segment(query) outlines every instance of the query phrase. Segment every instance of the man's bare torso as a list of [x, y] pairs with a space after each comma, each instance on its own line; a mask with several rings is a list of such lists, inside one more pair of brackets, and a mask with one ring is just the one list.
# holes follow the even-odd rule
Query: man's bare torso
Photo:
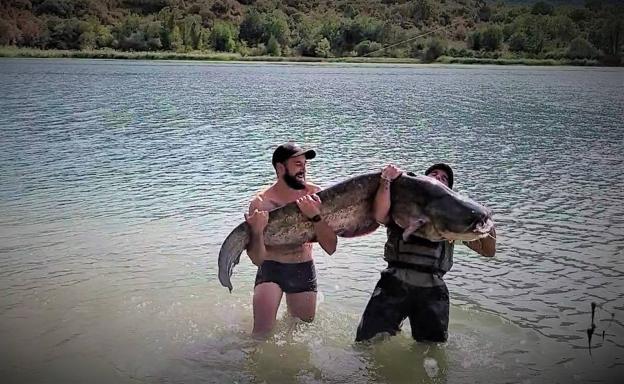
[[[298, 198], [306, 195], [318, 192], [320, 188], [313, 184], [307, 183], [306, 188], [296, 195], [287, 197], [278, 196], [271, 187], [257, 195], [250, 204], [250, 214], [254, 209], [270, 211], [294, 201]], [[284, 263], [297, 263], [312, 260], [312, 243], [305, 243], [299, 246], [266, 246], [266, 260], [272, 260]]]

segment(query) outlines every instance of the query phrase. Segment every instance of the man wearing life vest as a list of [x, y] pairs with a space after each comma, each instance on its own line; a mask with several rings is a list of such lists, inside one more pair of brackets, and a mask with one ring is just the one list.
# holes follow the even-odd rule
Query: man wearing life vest
[[[452, 268], [454, 243], [447, 241], [433, 242], [412, 234], [407, 239], [403, 239], [403, 229], [394, 222], [390, 214], [392, 181], [401, 175], [404, 171], [391, 164], [383, 168], [373, 207], [375, 219], [387, 227], [387, 239], [384, 250], [384, 258], [388, 263], [388, 267], [383, 271], [363, 314], [357, 330], [356, 341], [368, 340], [379, 334], [396, 334], [405, 318], [409, 318], [413, 338], [418, 341], [445, 342], [448, 337], [449, 309], [449, 293], [442, 276]], [[488, 237], [473, 241], [463, 243], [483, 256], [492, 257], [496, 250], [496, 233], [493, 227]], [[424, 174], [435, 179], [452, 189], [454, 178], [453, 170], [449, 165], [442, 163], [431, 165]]]

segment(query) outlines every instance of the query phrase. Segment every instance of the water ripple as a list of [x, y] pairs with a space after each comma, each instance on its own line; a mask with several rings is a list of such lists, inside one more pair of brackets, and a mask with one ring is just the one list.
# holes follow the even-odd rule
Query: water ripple
[[[278, 143], [291, 138], [318, 148], [319, 157], [310, 163], [310, 177], [325, 186], [362, 172], [374, 171], [390, 161], [419, 173], [431, 162], [443, 160], [455, 166], [457, 189], [494, 209], [499, 236], [498, 255], [493, 259], [480, 258], [458, 245], [455, 264], [447, 279], [455, 306], [481, 308], [561, 346], [550, 365], [567, 368], [582, 355], [565, 356], [570, 348], [584, 350], [592, 300], [602, 308], [597, 326], [608, 329], [608, 337], [596, 347], [621, 355], [623, 334], [624, 248], [624, 110], [622, 70], [614, 69], [512, 68], [220, 65], [125, 62], [1, 60], [0, 83], [8, 91], [0, 95], [0, 255], [0, 312], [5, 319], [34, 319], [42, 314], [50, 324], [43, 336], [49, 348], [65, 350], [101, 342], [113, 332], [97, 320], [99, 316], [155, 309], [153, 299], [137, 302], [128, 299], [156, 292], [165, 296], [196, 290], [240, 312], [250, 313], [248, 292], [252, 289], [254, 269], [245, 259], [238, 268], [234, 281], [245, 293], [233, 302], [216, 283], [216, 255], [223, 238], [239, 223], [253, 193], [272, 183], [271, 150]], [[352, 331], [381, 271], [384, 235], [381, 230], [366, 238], [341, 240], [336, 254], [327, 258], [316, 248], [320, 289], [327, 303], [338, 303], [354, 313], [353, 324], [343, 325]], [[349, 368], [350, 377], [367, 381], [370, 377], [356, 374], [366, 362], [327, 348]], [[510, 347], [504, 353], [519, 361], [538, 350]], [[316, 351], [312, 360], [330, 371], [336, 368]], [[224, 324], [213, 308], [206, 308], [206, 321]], [[548, 370], [530, 356], [524, 366], [542, 372]], [[112, 323], [124, 330], [135, 329], [123, 317]], [[98, 342], [85, 330], [99, 326]], [[174, 309], [149, 314], [167, 317]], [[250, 321], [236, 317], [233, 327]], [[320, 324], [326, 334], [333, 327]], [[26, 328], [11, 325], [20, 334]], [[233, 363], [245, 356], [232, 355]]]

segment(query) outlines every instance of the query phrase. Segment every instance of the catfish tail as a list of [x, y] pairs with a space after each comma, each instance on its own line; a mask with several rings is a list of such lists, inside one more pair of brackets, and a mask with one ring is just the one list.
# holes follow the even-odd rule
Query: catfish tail
[[231, 292], [233, 288], [230, 279], [233, 273], [234, 266], [238, 264], [240, 260], [240, 256], [247, 246], [249, 241], [249, 231], [247, 223], [243, 222], [230, 233], [222, 244], [219, 254], [218, 265], [219, 269], [218, 274], [220, 283]]

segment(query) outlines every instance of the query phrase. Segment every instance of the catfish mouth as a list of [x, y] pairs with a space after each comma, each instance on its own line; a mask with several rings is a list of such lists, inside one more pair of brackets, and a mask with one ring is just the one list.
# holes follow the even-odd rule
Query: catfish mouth
[[479, 220], [472, 226], [473, 228], [473, 232], [479, 234], [487, 234], [490, 232], [494, 225], [493, 221], [491, 218], [487, 217], [487, 218]]
[[451, 231], [438, 231], [444, 239], [452, 241], [472, 241], [487, 237], [494, 226], [494, 223], [489, 214], [486, 214], [482, 216], [475, 219], [472, 224], [467, 227], [465, 231], [456, 233]]

